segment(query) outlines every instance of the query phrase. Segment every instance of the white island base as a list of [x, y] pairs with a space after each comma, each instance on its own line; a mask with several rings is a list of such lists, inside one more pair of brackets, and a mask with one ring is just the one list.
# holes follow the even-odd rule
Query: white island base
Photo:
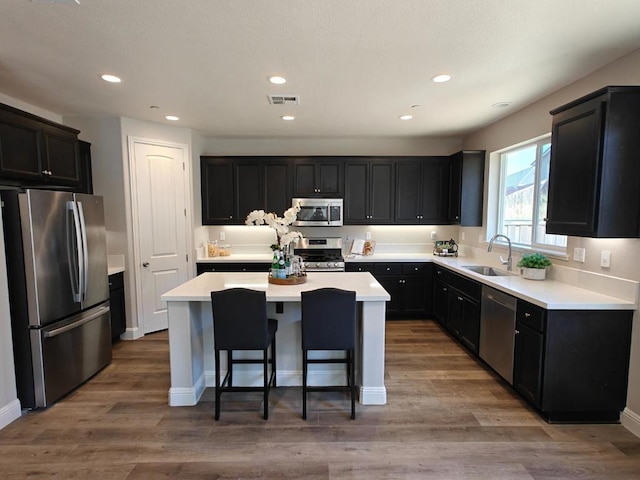
[[[358, 304], [358, 342], [356, 354], [356, 381], [359, 387], [359, 399], [362, 404], [386, 404], [386, 389], [384, 384], [385, 302], [391, 298], [369, 272], [309, 272], [306, 284], [288, 286], [268, 284], [266, 273], [209, 273], [203, 274], [164, 294], [162, 298], [168, 305], [171, 382], [169, 406], [195, 406], [206, 388], [215, 386], [215, 362], [210, 292], [237, 287], [266, 291], [269, 317], [278, 319], [278, 330], [276, 334], [277, 366], [277, 386], [300, 386], [302, 382], [302, 361], [300, 323], [300, 295], [302, 291], [331, 287], [355, 291]], [[309, 385], [339, 385], [345, 382], [344, 368], [336, 365], [314, 365], [309, 374]], [[242, 365], [234, 370], [234, 385], [262, 385], [262, 366]], [[241, 352], [248, 356], [255, 352]], [[223, 372], [227, 365], [221, 365]]]

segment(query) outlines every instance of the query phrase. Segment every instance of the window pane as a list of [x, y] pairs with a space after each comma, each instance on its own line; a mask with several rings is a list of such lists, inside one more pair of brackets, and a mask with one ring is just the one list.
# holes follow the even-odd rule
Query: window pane
[[534, 208], [534, 195], [536, 152], [537, 147], [535, 144], [504, 154], [503, 159], [504, 163], [503, 172], [504, 198], [502, 212], [502, 233], [506, 235], [516, 244], [531, 245], [532, 237], [532, 223]]
[[548, 190], [549, 170], [551, 143], [544, 143], [541, 147], [541, 155], [539, 164], [538, 185], [538, 204], [536, 226], [536, 236], [534, 242], [553, 246], [566, 247], [567, 241], [567, 237], [563, 235], [546, 234], [546, 224], [547, 208]]

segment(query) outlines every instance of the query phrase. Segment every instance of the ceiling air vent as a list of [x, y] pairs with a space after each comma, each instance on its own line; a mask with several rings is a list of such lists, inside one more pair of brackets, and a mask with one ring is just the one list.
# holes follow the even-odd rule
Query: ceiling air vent
[[295, 106], [300, 104], [299, 100], [299, 96], [295, 95], [268, 95], [269, 103], [273, 105], [278, 105]]

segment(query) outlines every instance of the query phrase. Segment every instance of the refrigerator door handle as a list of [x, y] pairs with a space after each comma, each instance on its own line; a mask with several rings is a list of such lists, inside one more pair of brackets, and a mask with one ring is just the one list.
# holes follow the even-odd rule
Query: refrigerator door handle
[[89, 261], [89, 257], [86, 225], [83, 207], [81, 202], [77, 202], [79, 214], [81, 233], [82, 242], [81, 273], [82, 282], [81, 297], [82, 301], [86, 300], [88, 288]]
[[110, 311], [110, 307], [111, 306], [107, 305], [100, 308], [90, 315], [74, 322], [65, 325], [61, 327], [56, 328], [52, 330], [43, 332], [43, 338], [49, 338], [57, 336], [69, 331], [79, 326], [87, 323], [101, 316]]
[[[69, 201], [66, 208], [71, 211], [73, 219], [73, 231], [69, 230], [73, 238], [69, 238], [67, 247], [69, 259], [69, 266], [71, 273], [71, 278], [74, 302], [81, 303], [84, 290], [82, 270], [82, 247], [81, 228], [79, 214], [77, 205], [75, 201]], [[75, 251], [73, 246], [72, 240], [75, 240]]]

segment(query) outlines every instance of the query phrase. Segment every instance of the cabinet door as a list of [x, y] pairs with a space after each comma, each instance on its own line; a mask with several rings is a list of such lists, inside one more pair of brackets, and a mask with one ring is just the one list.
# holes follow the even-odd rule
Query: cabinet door
[[463, 152], [458, 152], [450, 157], [449, 175], [450, 179], [449, 192], [448, 217], [448, 223], [455, 224], [459, 224], [461, 219], [461, 205], [462, 183], [462, 172]]
[[473, 352], [477, 354], [478, 352], [480, 328], [480, 305], [479, 303], [463, 297], [463, 316], [460, 327], [460, 340]]
[[354, 224], [364, 224], [369, 222], [369, 213], [368, 198], [369, 194], [368, 187], [368, 162], [348, 162], [345, 166], [345, 181], [344, 222]]
[[427, 224], [448, 224], [449, 177], [449, 163], [446, 157], [440, 158], [431, 158], [422, 162], [422, 191], [420, 212], [420, 223]]
[[427, 294], [427, 283], [424, 277], [418, 276], [414, 277], [402, 277], [401, 284], [403, 291], [403, 312], [409, 314], [426, 314]]
[[453, 333], [456, 337], [460, 338], [463, 327], [464, 311], [464, 298], [460, 293], [449, 287], [448, 296], [448, 305], [447, 303], [448, 315], [446, 325]]
[[[241, 223], [251, 211], [265, 208], [264, 201], [264, 193], [262, 173], [262, 168], [259, 162], [255, 161], [239, 161], [234, 162], [234, 186], [235, 204], [236, 208], [233, 216], [235, 217], [237, 223]], [[283, 212], [275, 212], [281, 216]]]
[[568, 110], [561, 115], [554, 117], [552, 128], [552, 144], [549, 175], [549, 186], [546, 229], [547, 233], [582, 235], [590, 235], [595, 232], [597, 219], [597, 190], [601, 168], [601, 148], [603, 113], [602, 97], [597, 98]]
[[264, 180], [264, 206], [259, 208], [263, 208], [268, 212], [274, 212], [281, 216], [283, 215], [284, 211], [291, 207], [291, 196], [289, 168], [289, 163], [286, 160], [282, 161], [274, 161], [263, 164], [264, 172], [263, 176]]
[[518, 321], [516, 325], [515, 350], [514, 361], [513, 384], [514, 388], [529, 401], [538, 407], [540, 405], [542, 378], [543, 352], [544, 344], [543, 335], [529, 327]]
[[394, 217], [394, 199], [395, 195], [394, 186], [395, 186], [394, 177], [395, 166], [393, 161], [373, 160], [370, 164], [369, 172], [370, 172], [368, 203], [369, 203], [369, 223], [377, 223], [386, 224], [393, 223]]
[[124, 294], [123, 273], [117, 273], [109, 276], [109, 291], [110, 309], [111, 331], [112, 344], [120, 340], [120, 335], [126, 331], [125, 292]]
[[318, 193], [316, 183], [315, 164], [311, 161], [304, 159], [297, 159], [293, 161], [293, 190], [294, 196], [313, 196]]
[[230, 159], [217, 159], [205, 157], [201, 157], [201, 186], [202, 208], [202, 225], [230, 224], [234, 222], [233, 166]]
[[448, 291], [449, 287], [444, 283], [436, 279], [434, 280], [433, 295], [433, 315], [439, 323], [445, 326], [447, 325], [448, 311]]
[[45, 146], [46, 167], [48, 179], [57, 184], [76, 186], [80, 185], [79, 149], [77, 135], [48, 126], [46, 126], [43, 131]]
[[79, 157], [80, 179], [80, 185], [77, 191], [81, 193], [93, 194], [92, 177], [91, 148], [91, 144], [84, 141], [79, 141]]
[[422, 181], [422, 176], [421, 161], [396, 161], [395, 218], [396, 223], [407, 224], [420, 224], [419, 209], [421, 203]]
[[36, 180], [41, 179], [44, 169], [41, 164], [41, 131], [35, 122], [0, 110], [0, 175], [4, 178], [29, 179]]
[[324, 196], [333, 195], [339, 196], [342, 195], [342, 173], [343, 165], [342, 161], [336, 160], [323, 160], [317, 162], [316, 167], [317, 183], [318, 193]]

